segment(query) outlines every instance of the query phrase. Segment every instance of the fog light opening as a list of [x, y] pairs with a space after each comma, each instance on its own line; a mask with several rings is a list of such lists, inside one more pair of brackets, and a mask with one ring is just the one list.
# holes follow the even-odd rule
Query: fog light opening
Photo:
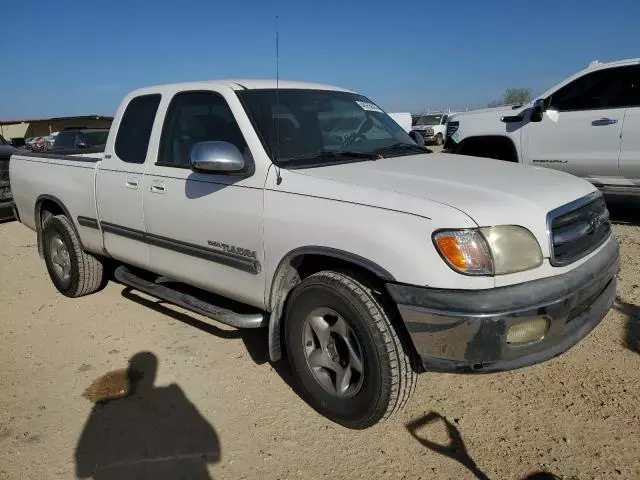
[[536, 342], [543, 339], [548, 329], [548, 320], [544, 317], [535, 317], [510, 326], [507, 331], [506, 340], [507, 344], [512, 345], [519, 345]]

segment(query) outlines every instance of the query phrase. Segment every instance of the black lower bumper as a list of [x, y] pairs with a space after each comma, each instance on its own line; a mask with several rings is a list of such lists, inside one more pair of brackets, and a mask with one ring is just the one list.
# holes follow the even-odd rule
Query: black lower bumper
[[[570, 349], [589, 333], [605, 316], [615, 300], [619, 252], [618, 244], [613, 235], [595, 256], [575, 269], [564, 274], [515, 285], [486, 290], [444, 290], [394, 284], [388, 284], [387, 289], [396, 303], [425, 369], [429, 371], [464, 372], [490, 372], [516, 369], [548, 360]], [[507, 343], [507, 334], [512, 326], [541, 318], [546, 319], [547, 328], [542, 338], [534, 342], [519, 345]]]

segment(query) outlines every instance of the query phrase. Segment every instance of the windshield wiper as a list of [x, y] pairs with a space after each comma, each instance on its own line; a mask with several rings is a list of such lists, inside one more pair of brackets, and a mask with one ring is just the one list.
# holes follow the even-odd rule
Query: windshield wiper
[[412, 151], [418, 153], [433, 153], [430, 149], [415, 144], [403, 143], [399, 142], [390, 145], [378, 148], [375, 153], [381, 156], [383, 152], [402, 150], [407, 151]]
[[381, 154], [370, 152], [342, 151], [322, 151], [317, 153], [294, 157], [284, 160], [279, 161], [288, 168], [304, 168], [308, 167], [321, 166], [338, 163], [347, 163], [351, 161], [368, 160], [374, 160], [381, 158]]

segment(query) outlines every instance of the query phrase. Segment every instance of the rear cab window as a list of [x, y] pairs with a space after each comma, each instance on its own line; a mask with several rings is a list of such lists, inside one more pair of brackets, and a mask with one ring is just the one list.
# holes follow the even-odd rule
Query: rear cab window
[[161, 94], [150, 94], [138, 96], [132, 99], [127, 106], [122, 116], [115, 142], [115, 154], [121, 160], [128, 163], [143, 164], [146, 158], [148, 148], [153, 125], [161, 98]]

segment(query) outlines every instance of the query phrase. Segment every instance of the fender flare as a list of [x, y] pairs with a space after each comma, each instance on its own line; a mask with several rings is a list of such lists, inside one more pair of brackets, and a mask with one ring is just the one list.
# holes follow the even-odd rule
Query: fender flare
[[42, 223], [41, 221], [42, 205], [45, 201], [50, 201], [56, 204], [63, 212], [66, 217], [68, 217], [71, 222], [73, 228], [82, 248], [85, 249], [79, 234], [75, 223], [68, 210], [62, 201], [53, 195], [43, 194], [37, 197], [35, 204], [34, 219], [36, 227], [38, 252], [40, 257], [44, 257], [42, 237]]
[[272, 362], [279, 361], [282, 357], [281, 333], [282, 325], [282, 316], [288, 294], [302, 281], [297, 268], [304, 255], [315, 255], [328, 257], [352, 264], [365, 270], [383, 281], [390, 282], [395, 281], [394, 276], [378, 264], [356, 254], [346, 251], [329, 247], [317, 246], [306, 246], [294, 249], [283, 256], [276, 269], [272, 280], [268, 303], [271, 313], [269, 323], [269, 357]]

